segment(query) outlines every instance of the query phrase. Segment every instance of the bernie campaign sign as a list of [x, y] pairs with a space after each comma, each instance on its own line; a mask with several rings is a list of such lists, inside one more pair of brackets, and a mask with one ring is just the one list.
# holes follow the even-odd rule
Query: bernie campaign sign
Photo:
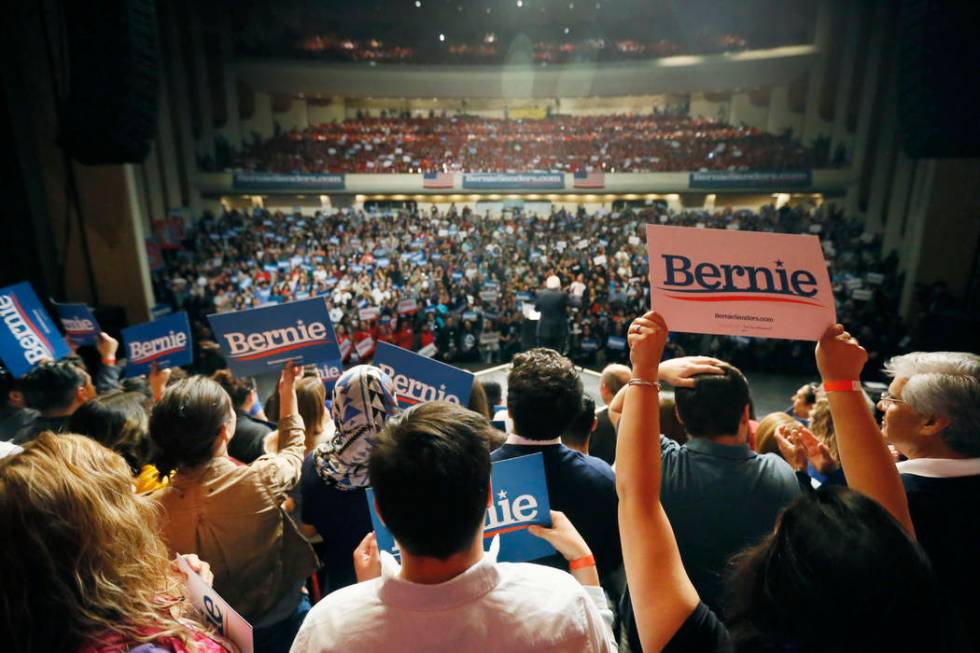
[[308, 191], [331, 190], [343, 190], [345, 186], [345, 175], [341, 173], [319, 173], [297, 174], [240, 171], [234, 173], [232, 182], [234, 190], [249, 191], [293, 190]]
[[749, 188], [760, 189], [807, 188], [812, 185], [812, 175], [810, 170], [783, 171], [772, 171], [756, 170], [746, 171], [712, 170], [693, 172], [689, 173], [689, 188], [694, 189], [718, 189]]
[[241, 653], [253, 653], [254, 649], [253, 632], [252, 626], [199, 575], [194, 572], [184, 557], [177, 553], [177, 563], [180, 570], [185, 576], [191, 602], [200, 612], [217, 630], [221, 635], [230, 640], [236, 645]]
[[247, 310], [209, 315], [208, 319], [230, 368], [238, 376], [248, 376], [279, 371], [285, 362], [292, 361], [302, 364], [339, 360], [341, 356], [324, 298], [312, 298], [299, 301]]
[[53, 302], [66, 335], [76, 343], [82, 345], [95, 345], [98, 339], [101, 329], [92, 311], [87, 305], [79, 303], [68, 303], [62, 304]]
[[[492, 500], [487, 509], [483, 533], [485, 550], [489, 549], [495, 536], [500, 536], [498, 560], [508, 562], [522, 562], [539, 559], [554, 554], [556, 550], [544, 540], [527, 532], [527, 527], [532, 524], [551, 527], [550, 506], [541, 452], [493, 463], [491, 470], [491, 490]], [[382, 522], [377, 513], [373, 490], [368, 488], [367, 499], [379, 550], [400, 558], [398, 546], [391, 533]]]
[[130, 377], [149, 373], [154, 362], [161, 368], [174, 367], [191, 363], [193, 359], [192, 339], [187, 312], [179, 312], [145, 323], [123, 329], [122, 333], [127, 360], [125, 376]]
[[647, 242], [650, 265], [651, 305], [662, 314], [671, 330], [681, 332], [807, 340], [817, 340], [836, 319], [834, 296], [819, 239], [813, 236], [647, 225]]
[[0, 318], [4, 322], [0, 332], [0, 358], [14, 377], [21, 377], [44, 360], [58, 360], [68, 355], [70, 350], [28, 282], [22, 282], [17, 284], [0, 289]]
[[378, 342], [373, 363], [393, 380], [399, 404], [403, 409], [425, 401], [444, 400], [467, 407], [474, 378], [473, 374], [384, 342]]

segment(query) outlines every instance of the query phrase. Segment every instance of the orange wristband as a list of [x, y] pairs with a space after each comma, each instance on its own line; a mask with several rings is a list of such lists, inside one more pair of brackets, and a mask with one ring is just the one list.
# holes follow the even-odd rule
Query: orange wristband
[[838, 392], [861, 391], [862, 389], [860, 380], [842, 380], [840, 381], [827, 381], [823, 383], [823, 388], [825, 392]]
[[594, 557], [591, 553], [590, 555], [585, 556], [569, 561], [569, 570], [574, 570], [597, 565]]

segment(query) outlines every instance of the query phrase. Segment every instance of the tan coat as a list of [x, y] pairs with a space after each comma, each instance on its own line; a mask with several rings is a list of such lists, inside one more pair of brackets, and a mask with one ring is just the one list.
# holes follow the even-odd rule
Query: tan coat
[[287, 494], [299, 481], [304, 451], [304, 426], [301, 416], [295, 414], [280, 420], [280, 428], [288, 430], [288, 443], [277, 455], [263, 455], [248, 466], [241, 466], [224, 457], [215, 458], [199, 468], [177, 472], [170, 485], [152, 494], [164, 508], [162, 532], [172, 555], [194, 553], [212, 566], [215, 590], [253, 625], [258, 622], [290, 592], [296, 591], [296, 584], [311, 574], [317, 565], [315, 553], [280, 507]]

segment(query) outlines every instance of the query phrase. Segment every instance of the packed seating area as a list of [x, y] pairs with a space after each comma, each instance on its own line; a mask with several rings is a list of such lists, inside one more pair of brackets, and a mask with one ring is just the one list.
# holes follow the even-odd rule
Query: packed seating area
[[[507, 62], [510, 48], [500, 43], [496, 34], [488, 33], [482, 39], [449, 44], [441, 48], [389, 42], [372, 38], [368, 39], [346, 38], [330, 35], [318, 35], [305, 37], [289, 50], [293, 56], [331, 62], [364, 62], [420, 64], [499, 64]], [[742, 51], [750, 47], [743, 37], [731, 34], [713, 36], [704, 35], [693, 44], [683, 44], [665, 39], [650, 41], [628, 38], [613, 40], [598, 37], [569, 42], [537, 41], [531, 45], [529, 60], [536, 63], [610, 62], [652, 59], [696, 52], [700, 54], [717, 54]], [[261, 54], [261, 50], [251, 49], [250, 53]]]
[[281, 172], [414, 173], [432, 171], [476, 172], [533, 171], [572, 172], [589, 168], [609, 172], [657, 172], [736, 169], [795, 170], [827, 165], [827, 157], [783, 135], [774, 135], [755, 128], [727, 124], [712, 118], [696, 118], [668, 113], [648, 115], [614, 115], [581, 117], [554, 115], [542, 120], [491, 119], [462, 115], [423, 118], [391, 115], [378, 118], [363, 117], [281, 133], [267, 140], [256, 140], [232, 157], [232, 168]]
[[[861, 336], [878, 363], [909, 343], [907, 328], [894, 315], [901, 285], [894, 257], [881, 257], [879, 241], [862, 236], [862, 224], [845, 218], [829, 204], [817, 209], [764, 207], [762, 211], [674, 211], [656, 208], [592, 214], [562, 210], [549, 215], [509, 214], [505, 217], [476, 215], [469, 210], [367, 213], [350, 210], [304, 216], [254, 210], [207, 217], [188, 235], [185, 247], [170, 258], [169, 270], [155, 277], [158, 300], [186, 311], [207, 335], [206, 314], [322, 295], [328, 298], [338, 337], [355, 345], [362, 340], [387, 341], [414, 351], [435, 344], [438, 358], [451, 363], [505, 363], [529, 344], [522, 336], [523, 303], [532, 303], [549, 275], [558, 274], [562, 287], [576, 297], [563, 350], [577, 363], [597, 370], [606, 362], [624, 360], [627, 355], [623, 340], [630, 316], [646, 309], [649, 297], [644, 226], [648, 223], [724, 229], [733, 224], [744, 230], [820, 234], [831, 269], [840, 314]], [[725, 357], [750, 370], [762, 369], [811, 373], [811, 356], [799, 342], [678, 334], [669, 345], [676, 351], [701, 351]], [[378, 319], [360, 320], [360, 308], [379, 308]], [[418, 309], [402, 314], [397, 308], [401, 300], [414, 300]], [[482, 333], [500, 335], [498, 345], [480, 345]], [[346, 362], [359, 360], [353, 347]]]

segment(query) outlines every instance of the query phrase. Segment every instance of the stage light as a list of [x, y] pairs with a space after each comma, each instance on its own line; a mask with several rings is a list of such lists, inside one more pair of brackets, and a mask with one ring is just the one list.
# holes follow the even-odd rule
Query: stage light
[[415, 4], [414, 2], [416, 8], [420, 8], [422, 5], [422, 4], [421, 0], [415, 0]]
[[565, 27], [564, 30], [564, 34], [567, 35], [570, 33], [570, 29], [569, 27]]
[[444, 42], [446, 39], [445, 35], [441, 33], [440, 33], [438, 37], [438, 38], [440, 42]]
[[519, 8], [523, 7], [523, 0], [516, 0], [516, 6]]

